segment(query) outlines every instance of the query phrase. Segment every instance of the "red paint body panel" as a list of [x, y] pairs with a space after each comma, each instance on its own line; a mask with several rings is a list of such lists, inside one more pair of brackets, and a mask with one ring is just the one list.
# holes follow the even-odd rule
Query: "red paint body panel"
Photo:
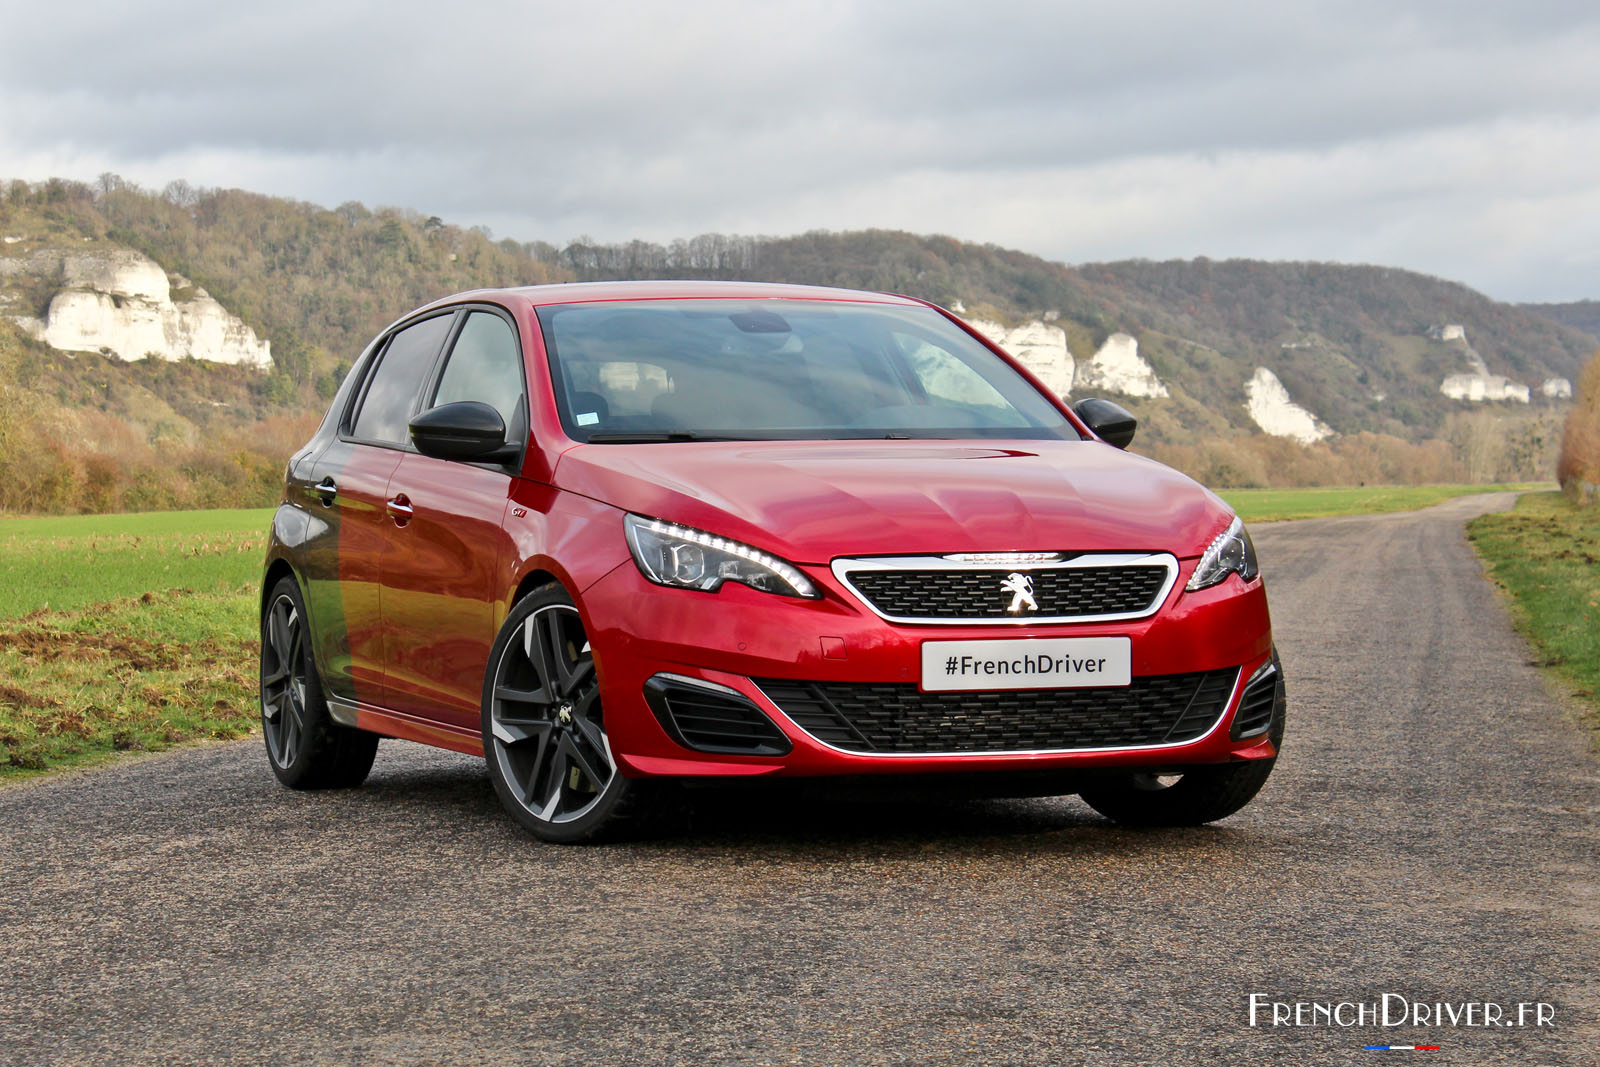
[[383, 557], [387, 549], [392, 522], [385, 509], [388, 480], [402, 457], [398, 451], [351, 445], [336, 479], [338, 490], [334, 505], [338, 513], [337, 595], [347, 651], [346, 668], [341, 671], [337, 637], [322, 643], [332, 676], [327, 684], [333, 693], [376, 703], [386, 703], [388, 694], [384, 678], [383, 624], [381, 610]]
[[557, 470], [558, 485], [631, 511], [703, 529], [755, 545], [795, 562], [824, 563], [838, 556], [1003, 551], [1164, 551], [1193, 556], [1226, 527], [1232, 512], [1216, 496], [1169, 468], [1096, 442], [821, 441], [579, 445], [564, 453]]
[[[935, 772], [962, 769], [1007, 769], [1221, 762], [1260, 745], [1260, 740], [1229, 741], [1226, 728], [1178, 749], [1040, 755], [970, 754], [934, 758], [846, 754], [817, 743], [781, 715], [749, 678], [786, 678], [812, 681], [917, 683], [923, 640], [988, 640], [999, 636], [991, 626], [892, 626], [857, 604], [824, 567], [806, 567], [807, 576], [828, 593], [819, 602], [780, 598], [731, 584], [715, 594], [655, 588], [631, 565], [615, 571], [585, 593], [586, 624], [612, 703], [607, 705], [609, 735], [626, 769], [661, 774], [662, 760], [684, 759], [702, 766], [690, 773], [706, 774], [707, 755], [683, 750], [666, 735], [641, 697], [644, 682], [659, 671], [697, 677], [739, 690], [763, 708], [794, 742], [795, 751], [786, 757], [727, 757], [723, 762], [737, 775], [752, 763], [776, 766], [784, 774]], [[1164, 609], [1148, 619], [1110, 624], [1064, 624], [1006, 629], [1005, 638], [1130, 635], [1133, 675], [1165, 675], [1242, 665], [1245, 678], [1272, 653], [1265, 588], [1259, 578], [1247, 584], [1234, 577], [1208, 591], [1182, 592], [1193, 563], [1185, 565]], [[841, 661], [823, 656], [818, 636], [842, 635], [848, 658]]]
[[388, 699], [383, 703], [394, 709], [476, 731], [479, 727], [483, 670], [499, 626], [494, 607], [503, 595], [505, 579], [500, 564], [512, 549], [504, 528], [513, 478], [502, 471], [411, 454], [404, 457], [390, 480], [388, 496], [406, 495], [414, 514], [402, 527], [391, 521], [382, 571], [382, 610]]

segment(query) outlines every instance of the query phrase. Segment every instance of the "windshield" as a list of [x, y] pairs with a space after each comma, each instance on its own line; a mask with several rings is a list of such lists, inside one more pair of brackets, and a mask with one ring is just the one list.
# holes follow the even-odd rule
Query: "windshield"
[[546, 306], [538, 308], [564, 428], [574, 440], [610, 443], [703, 439], [1040, 438], [1079, 440], [1080, 436], [1060, 411], [1000, 358], [932, 309], [867, 303], [766, 300], [655, 300]]

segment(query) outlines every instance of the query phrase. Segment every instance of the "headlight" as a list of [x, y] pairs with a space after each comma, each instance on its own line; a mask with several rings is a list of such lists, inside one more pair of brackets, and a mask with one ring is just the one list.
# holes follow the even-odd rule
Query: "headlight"
[[1236, 573], [1245, 581], [1253, 580], [1260, 572], [1253, 544], [1240, 518], [1235, 517], [1225, 531], [1206, 548], [1186, 588], [1190, 592], [1213, 586], [1225, 580], [1228, 575]]
[[716, 592], [725, 581], [737, 582], [765, 592], [807, 598], [821, 597], [815, 586], [792, 564], [747, 545], [673, 523], [627, 514], [623, 522], [631, 553], [642, 573], [651, 581], [664, 586]]

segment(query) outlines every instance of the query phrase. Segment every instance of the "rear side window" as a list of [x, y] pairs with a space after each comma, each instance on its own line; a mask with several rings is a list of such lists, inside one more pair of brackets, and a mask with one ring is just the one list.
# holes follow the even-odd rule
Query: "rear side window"
[[453, 347], [431, 406], [463, 401], [477, 401], [489, 404], [498, 410], [508, 429], [519, 424], [523, 397], [523, 378], [520, 350], [513, 329], [502, 317], [489, 312], [473, 312], [468, 317]]
[[353, 436], [361, 440], [400, 445], [407, 444], [410, 416], [423, 379], [427, 374], [447, 335], [453, 316], [444, 313], [402, 329], [393, 336], [372, 376], [353, 427]]

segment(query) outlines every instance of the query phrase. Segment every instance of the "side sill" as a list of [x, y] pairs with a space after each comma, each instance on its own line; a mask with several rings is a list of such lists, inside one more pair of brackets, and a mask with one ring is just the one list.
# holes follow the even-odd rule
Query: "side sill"
[[389, 737], [416, 742], [479, 757], [484, 755], [481, 735], [447, 724], [423, 719], [345, 699], [329, 697], [327, 701], [330, 717], [339, 724]]

